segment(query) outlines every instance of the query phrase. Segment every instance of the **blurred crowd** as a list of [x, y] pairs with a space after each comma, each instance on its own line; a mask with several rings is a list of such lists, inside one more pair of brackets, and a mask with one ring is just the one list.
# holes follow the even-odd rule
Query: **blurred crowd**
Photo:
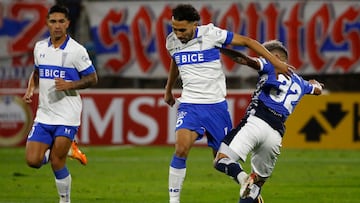
[[[69, 30], [69, 34], [83, 44], [88, 50], [90, 56], [95, 64], [96, 62], [96, 56], [89, 32], [89, 24], [88, 19], [84, 11], [83, 0], [56, 0], [57, 3], [62, 4], [68, 7], [70, 11], [70, 16], [71, 22]], [[102, 76], [99, 81], [97, 88], [148, 88], [163, 89], [166, 83], [166, 78], [157, 79], [155, 78], [131, 78], [116, 76]], [[309, 79], [313, 78], [326, 84], [326, 89], [333, 92], [344, 91], [351, 92], [360, 91], [360, 74], [334, 74], [332, 75], [326, 74], [320, 75], [305, 75], [304, 78]], [[232, 77], [228, 75], [227, 80], [228, 89], [254, 89], [256, 82], [256, 76], [247, 78]], [[181, 82], [179, 81], [176, 87], [181, 88]]]

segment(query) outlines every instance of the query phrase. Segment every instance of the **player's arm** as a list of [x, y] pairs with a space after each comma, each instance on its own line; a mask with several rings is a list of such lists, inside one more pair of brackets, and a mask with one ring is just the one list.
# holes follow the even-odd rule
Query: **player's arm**
[[170, 64], [170, 68], [167, 81], [165, 88], [164, 100], [168, 105], [173, 106], [175, 103], [175, 99], [172, 93], [172, 89], [179, 75], [179, 71], [177, 66], [173, 59], [172, 59]]
[[313, 89], [311, 93], [311, 94], [316, 95], [321, 95], [322, 93], [322, 89], [324, 88], [324, 84], [317, 81], [313, 79], [308, 81], [310, 82], [308, 83], [312, 84], [313, 88]]
[[60, 78], [55, 78], [55, 84], [56, 90], [61, 91], [68, 90], [72, 90], [83, 89], [88, 88], [98, 83], [98, 78], [96, 72], [94, 72], [85, 76], [82, 76], [80, 80], [74, 81], [65, 81], [64, 79]]
[[220, 48], [220, 52], [225, 55], [229, 57], [236, 62], [243, 65], [246, 65], [258, 71], [261, 69], [259, 61], [240, 52], [232, 49], [224, 48]]
[[39, 87], [39, 71], [38, 69], [34, 69], [34, 70], [31, 74], [29, 78], [28, 85], [25, 95], [24, 94], [23, 99], [26, 103], [30, 103], [32, 102], [32, 98], [34, 90]]
[[286, 76], [291, 76], [292, 73], [294, 69], [295, 68], [283, 62], [276, 57], [272, 54], [263, 46], [257, 41], [245, 36], [234, 33], [234, 36], [231, 42], [231, 45], [240, 46], [244, 46], [248, 47], [253, 50], [259, 55], [270, 61], [274, 66], [278, 74], [279, 73], [283, 74]]

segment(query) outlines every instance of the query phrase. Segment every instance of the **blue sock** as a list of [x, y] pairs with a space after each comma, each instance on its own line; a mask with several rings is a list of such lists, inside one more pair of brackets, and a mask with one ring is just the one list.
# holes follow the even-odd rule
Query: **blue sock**
[[217, 170], [226, 174], [229, 176], [231, 176], [234, 180], [238, 182], [237, 177], [239, 173], [243, 171], [239, 163], [235, 162], [228, 158], [222, 158], [216, 162], [215, 167]]
[[178, 157], [174, 154], [172, 160], [170, 164], [171, 167], [179, 169], [186, 168], [186, 158]]
[[48, 161], [46, 157], [45, 156], [41, 164], [42, 165], [44, 165], [48, 163]]
[[67, 177], [68, 175], [69, 177], [69, 172], [66, 166], [63, 166], [65, 167], [59, 170], [55, 171], [54, 170], [54, 174], [56, 178], [57, 179], [63, 179]]
[[239, 203], [254, 203], [254, 199], [253, 199], [250, 197], [244, 199], [240, 199]]

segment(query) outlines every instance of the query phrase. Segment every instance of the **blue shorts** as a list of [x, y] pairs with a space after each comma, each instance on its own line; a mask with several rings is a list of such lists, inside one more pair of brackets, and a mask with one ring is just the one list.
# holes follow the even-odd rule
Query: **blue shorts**
[[222, 102], [213, 104], [199, 104], [181, 103], [178, 108], [176, 128], [176, 131], [180, 129], [188, 129], [197, 132], [198, 136], [197, 139], [201, 139], [205, 133], [207, 137], [208, 146], [212, 148], [217, 151], [219, 149], [221, 142], [225, 136], [232, 128], [232, 123], [230, 115], [228, 111], [227, 101]]
[[71, 140], [73, 140], [78, 130], [78, 126], [73, 126], [53, 125], [49, 125], [41, 123], [35, 122], [32, 127], [31, 131], [29, 133], [27, 140], [30, 141], [34, 141], [41, 142], [47, 144], [51, 146], [53, 142], [57, 136], [62, 136], [67, 137]]

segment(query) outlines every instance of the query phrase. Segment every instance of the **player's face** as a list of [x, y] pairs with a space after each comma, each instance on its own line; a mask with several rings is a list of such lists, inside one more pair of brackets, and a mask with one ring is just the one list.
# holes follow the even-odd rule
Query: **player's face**
[[178, 39], [183, 43], [185, 44], [186, 43], [192, 39], [194, 38], [194, 34], [197, 26], [197, 23], [195, 22], [190, 22], [185, 20], [181, 21], [178, 21], [173, 19], [172, 22], [172, 27], [173, 31]]
[[57, 12], [50, 14], [47, 20], [47, 24], [50, 34], [51, 38], [56, 41], [62, 39], [66, 37], [67, 29], [69, 26], [69, 21], [65, 16], [63, 13], [55, 13]]

